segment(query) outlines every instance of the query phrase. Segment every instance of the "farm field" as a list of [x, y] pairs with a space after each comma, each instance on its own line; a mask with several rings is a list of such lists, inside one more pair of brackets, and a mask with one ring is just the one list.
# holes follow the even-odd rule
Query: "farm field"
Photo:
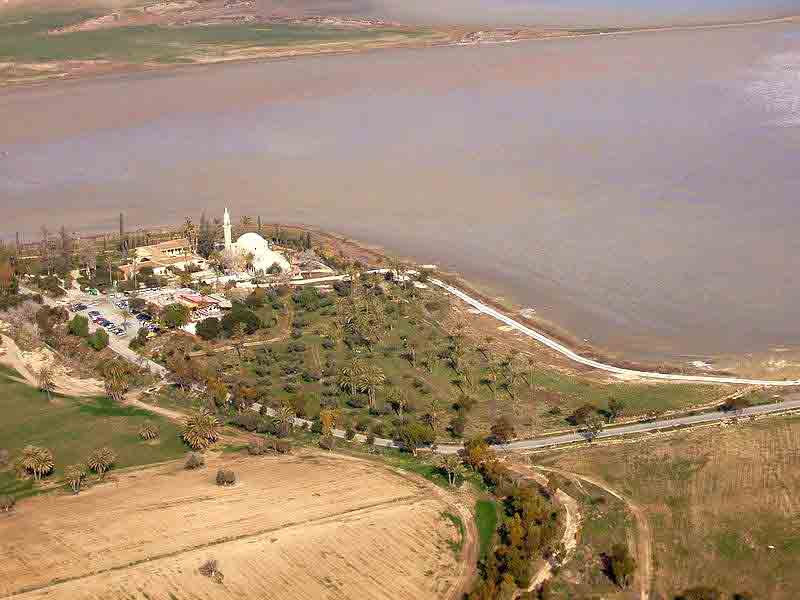
[[800, 417], [786, 417], [729, 427], [698, 430], [626, 444], [595, 447], [590, 451], [571, 451], [533, 459], [538, 463], [601, 479], [628, 497], [642, 509], [649, 523], [653, 538], [654, 570], [653, 592], [663, 598], [672, 598], [687, 588], [701, 585], [716, 588], [725, 594], [748, 593], [759, 599], [780, 600], [796, 597], [800, 576], [795, 566], [800, 555], [800, 523], [798, 516], [800, 485]]
[[[115, 469], [155, 463], [173, 459], [186, 452], [186, 448], [181, 440], [177, 425], [145, 410], [117, 405], [107, 398], [78, 398], [54, 396], [51, 402], [41, 391], [19, 381], [15, 371], [0, 366], [0, 409], [4, 416], [0, 423], [0, 448], [8, 450], [13, 461], [20, 450], [30, 444], [49, 448], [53, 453], [55, 461], [54, 473], [44, 479], [43, 484], [60, 480], [65, 466], [83, 462], [92, 450], [104, 446], [112, 447], [117, 457]], [[34, 489], [32, 481], [17, 480], [11, 470], [3, 470], [0, 466], [0, 494], [28, 495]], [[158, 424], [160, 431], [159, 439], [147, 443], [138, 436], [139, 428], [148, 421]]]
[[[97, 486], [77, 496], [44, 496], [27, 501], [9, 518], [0, 519], [0, 535], [8, 552], [0, 568], [0, 595], [16, 598], [115, 598], [144, 597], [152, 599], [189, 598], [421, 598], [445, 598], [454, 593], [469, 565], [458, 564], [451, 544], [459, 544], [460, 535], [446, 512], [470, 517], [425, 482], [400, 475], [374, 463], [306, 451], [292, 457], [209, 458], [206, 468], [185, 472], [180, 464], [173, 463], [115, 477], [113, 483]], [[234, 469], [240, 480], [234, 487], [218, 487], [213, 480], [218, 466]], [[197, 571], [208, 559], [216, 559], [225, 581], [218, 583]], [[28, 558], [39, 557], [33, 566]], [[475, 540], [463, 540], [467, 547]]]

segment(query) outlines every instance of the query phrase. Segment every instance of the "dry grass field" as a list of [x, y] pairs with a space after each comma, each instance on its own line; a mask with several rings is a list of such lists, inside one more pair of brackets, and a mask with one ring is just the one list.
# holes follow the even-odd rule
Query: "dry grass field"
[[645, 512], [653, 536], [655, 597], [669, 600], [687, 587], [701, 585], [713, 586], [728, 594], [747, 592], [760, 600], [796, 599], [800, 594], [800, 572], [797, 568], [800, 553], [800, 417], [770, 419], [724, 428], [698, 430], [640, 441], [564, 452], [551, 456], [534, 458], [538, 462], [573, 472], [601, 478], [632, 499]]
[[[4, 560], [0, 562], [0, 597], [66, 599], [79, 598], [143, 598], [153, 600], [200, 598], [376, 598], [409, 599], [446, 598], [457, 593], [471, 567], [457, 562], [453, 546], [462, 536], [443, 512], [458, 513], [466, 524], [470, 514], [422, 479], [400, 475], [374, 463], [307, 451], [291, 457], [245, 457], [226, 455], [209, 459], [207, 467], [188, 472], [175, 463], [120, 475], [77, 496], [47, 495], [21, 503], [16, 513], [0, 518]], [[230, 488], [217, 487], [213, 481], [217, 470], [222, 465], [235, 469], [241, 481]], [[216, 559], [225, 580], [217, 582], [200, 574], [198, 569], [208, 559]]]

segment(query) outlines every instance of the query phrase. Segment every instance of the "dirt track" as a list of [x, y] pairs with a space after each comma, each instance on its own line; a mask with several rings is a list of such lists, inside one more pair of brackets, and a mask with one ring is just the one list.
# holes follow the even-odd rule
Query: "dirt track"
[[[457, 562], [447, 542], [458, 535], [441, 512], [458, 510], [449, 498], [433, 493], [427, 482], [403, 476], [368, 461], [305, 452], [293, 457], [226, 457], [210, 459], [207, 467], [190, 473], [173, 463], [125, 475], [75, 496], [45, 496], [22, 503], [16, 513], [0, 519], [0, 532], [5, 556], [0, 565], [0, 598], [148, 598], [152, 600], [179, 598], [401, 598], [416, 599], [453, 597], [473, 571]], [[213, 481], [217, 467], [230, 464], [242, 481], [232, 488], [219, 488]], [[217, 559], [225, 581], [220, 584], [197, 573], [199, 566], [209, 558]], [[469, 530], [466, 548], [475, 546]]]

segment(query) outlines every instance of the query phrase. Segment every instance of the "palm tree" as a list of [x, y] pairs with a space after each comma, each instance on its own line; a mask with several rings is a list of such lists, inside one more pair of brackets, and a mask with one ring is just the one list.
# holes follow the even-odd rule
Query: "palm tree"
[[103, 375], [105, 390], [108, 398], [116, 402], [122, 402], [125, 394], [128, 390], [130, 379], [129, 373], [125, 367], [117, 361], [113, 361], [106, 365], [103, 371]]
[[437, 351], [434, 349], [426, 349], [423, 353], [422, 363], [428, 371], [428, 372], [432, 374], [434, 369], [435, 368], [439, 358]]
[[274, 421], [284, 435], [288, 435], [294, 424], [294, 420], [296, 416], [294, 409], [288, 405], [284, 404], [277, 412], [274, 418]]
[[93, 450], [90, 454], [87, 460], [87, 466], [98, 474], [102, 480], [107, 470], [109, 470], [116, 460], [116, 456], [113, 450], [107, 446]]
[[361, 380], [360, 384], [361, 388], [367, 392], [369, 400], [369, 405], [370, 409], [374, 409], [375, 407], [377, 389], [387, 381], [383, 370], [379, 367], [375, 365], [370, 365], [363, 369], [361, 376]]
[[65, 479], [72, 489], [75, 494], [78, 494], [80, 490], [82, 482], [86, 475], [86, 467], [81, 464], [74, 464], [65, 468]]
[[339, 387], [353, 396], [362, 389], [362, 380], [364, 372], [364, 368], [360, 361], [353, 359], [350, 364], [341, 369], [338, 381]]
[[191, 217], [186, 217], [184, 225], [183, 230], [184, 235], [188, 241], [193, 252], [196, 252], [197, 248], [198, 232], [197, 226], [193, 223]]
[[45, 392], [48, 398], [48, 402], [52, 400], [52, 392], [54, 391], [55, 387], [52, 368], [44, 364], [37, 373], [38, 384], [40, 391]]
[[148, 441], [153, 440], [159, 438], [160, 432], [158, 425], [148, 422], [143, 424], [139, 430], [139, 435], [143, 440]]
[[432, 397], [429, 402], [428, 410], [425, 416], [426, 421], [434, 432], [436, 432], [440, 416], [442, 412], [439, 399], [435, 397]]
[[29, 445], [23, 449], [22, 455], [18, 461], [23, 470], [33, 475], [35, 480], [38, 480], [52, 471], [54, 467], [54, 460], [52, 451], [46, 448]]
[[404, 391], [397, 387], [391, 387], [387, 395], [387, 401], [397, 413], [400, 418], [402, 419], [403, 410], [407, 407], [408, 403], [407, 397]]
[[253, 222], [251, 217], [247, 215], [242, 215], [240, 219], [240, 226], [244, 229], [246, 229], [252, 226], [252, 222]]
[[182, 437], [191, 448], [195, 450], [204, 450], [218, 439], [220, 425], [218, 420], [215, 416], [205, 409], [201, 409], [185, 419]]

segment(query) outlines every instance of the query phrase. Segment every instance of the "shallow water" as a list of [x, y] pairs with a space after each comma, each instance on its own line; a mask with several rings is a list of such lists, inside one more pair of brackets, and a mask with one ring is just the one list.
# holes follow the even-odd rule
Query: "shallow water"
[[191, 69], [175, 74], [125, 76], [0, 94], [0, 197], [4, 207], [1, 233], [9, 238], [18, 230], [33, 238], [41, 223], [85, 230], [112, 228], [121, 209], [132, 225], [150, 225], [201, 213], [221, 214], [223, 207], [272, 220], [308, 223], [386, 246], [390, 250], [451, 267], [527, 306], [579, 336], [636, 358], [766, 350], [776, 346], [800, 346], [800, 282], [797, 276], [800, 209], [800, 25], [774, 25], [734, 29], [630, 35], [496, 46], [402, 51]]
[[258, 0], [264, 11], [291, 14], [303, 13], [312, 15], [367, 16], [374, 18], [408, 23], [435, 24], [502, 25], [539, 25], [561, 27], [591, 27], [654, 26], [751, 20], [800, 14], [800, 0], [434, 0]]

